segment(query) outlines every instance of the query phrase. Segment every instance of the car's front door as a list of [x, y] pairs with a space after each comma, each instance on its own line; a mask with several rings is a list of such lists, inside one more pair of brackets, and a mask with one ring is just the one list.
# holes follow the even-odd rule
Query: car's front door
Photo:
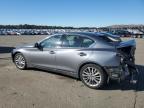
[[46, 68], [50, 68], [55, 69], [56, 67], [56, 58], [55, 60], [56, 56], [55, 49], [61, 45], [61, 42], [60, 41], [61, 35], [56, 35], [51, 37], [47, 39], [46, 39], [39, 43], [40, 48], [35, 48], [35, 51], [32, 52], [31, 55], [32, 53], [31, 58], [32, 58], [31, 61], [32, 65], [39, 67]]

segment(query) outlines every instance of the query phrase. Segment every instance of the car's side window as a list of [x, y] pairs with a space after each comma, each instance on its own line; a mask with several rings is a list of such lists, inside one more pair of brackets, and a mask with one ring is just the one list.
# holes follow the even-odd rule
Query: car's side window
[[93, 40], [86, 37], [75, 35], [66, 35], [62, 37], [62, 47], [68, 47], [73, 48], [84, 47], [88, 47], [95, 42]]
[[87, 38], [83, 38], [83, 43], [82, 41], [81, 47], [87, 47], [85, 48], [90, 47], [90, 45], [91, 45], [95, 42], [91, 39]]
[[71, 35], [64, 35], [62, 38], [62, 47], [71, 47], [69, 48], [74, 47], [80, 47], [81, 42], [80, 41], [80, 37], [79, 36]]
[[41, 42], [40, 44], [42, 48], [57, 48], [61, 46], [61, 40], [60, 42], [61, 36], [62, 35], [56, 35], [54, 36], [53, 36]]

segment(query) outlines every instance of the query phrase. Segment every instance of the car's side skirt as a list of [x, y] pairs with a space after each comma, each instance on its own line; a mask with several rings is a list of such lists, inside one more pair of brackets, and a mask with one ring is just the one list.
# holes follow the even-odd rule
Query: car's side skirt
[[69, 71], [68, 70], [64, 70], [53, 68], [42, 66], [35, 65], [31, 66], [31, 67], [43, 70], [56, 73], [65, 75], [70, 76], [75, 78], [79, 78], [78, 75], [78, 73]]

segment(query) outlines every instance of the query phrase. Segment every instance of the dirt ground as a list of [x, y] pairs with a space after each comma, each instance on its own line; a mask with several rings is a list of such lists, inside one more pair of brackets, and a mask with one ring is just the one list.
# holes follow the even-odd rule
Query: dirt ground
[[10, 53], [11, 49], [16, 46], [22, 44], [34, 42], [41, 39], [46, 36], [9, 36], [3, 37], [5, 36], [0, 36], [0, 108], [144, 108], [144, 101], [143, 103], [144, 97], [144, 39], [136, 39], [137, 44], [136, 57], [136, 63], [138, 67], [140, 73], [139, 77], [139, 81], [137, 85], [131, 85], [127, 83], [122, 85], [116, 82], [112, 82], [108, 84], [106, 88], [102, 90], [97, 90], [91, 89], [83, 85], [81, 81], [69, 77], [48, 72], [34, 69], [24, 70], [23, 71], [16, 68], [12, 62], [10, 57]]

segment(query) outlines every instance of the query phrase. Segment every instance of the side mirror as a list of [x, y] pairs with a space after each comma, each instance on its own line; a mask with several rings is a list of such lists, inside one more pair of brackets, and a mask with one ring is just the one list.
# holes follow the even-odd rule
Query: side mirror
[[35, 43], [34, 47], [39, 48], [39, 44], [37, 43]]
[[34, 47], [38, 48], [38, 49], [43, 51], [43, 47], [38, 43], [35, 43]]
[[35, 43], [34, 47], [39, 49], [39, 50], [43, 51], [43, 46], [42, 48], [41, 44], [37, 43]]

